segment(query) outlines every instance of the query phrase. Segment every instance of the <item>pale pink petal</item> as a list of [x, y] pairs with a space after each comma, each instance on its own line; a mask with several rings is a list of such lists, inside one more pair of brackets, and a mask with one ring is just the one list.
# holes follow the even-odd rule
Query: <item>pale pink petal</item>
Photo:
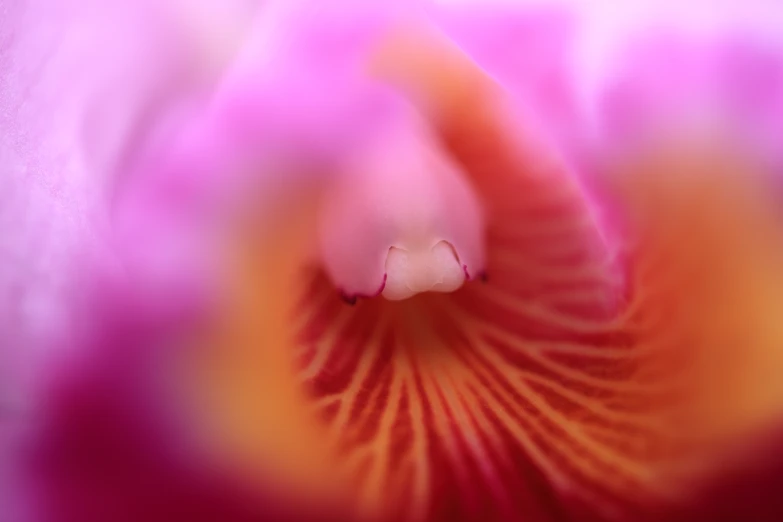
[[687, 32], [665, 31], [652, 34], [639, 41], [632, 41], [622, 59], [615, 63], [603, 92], [602, 113], [606, 141], [627, 144], [663, 135], [714, 132], [732, 136], [739, 146], [752, 148], [779, 163], [783, 112], [783, 46], [741, 31], [706, 37], [694, 35]]
[[38, 409], [44, 374], [67, 358], [76, 338], [96, 324], [85, 327], [84, 320], [100, 321], [94, 314], [82, 314], [82, 304], [102, 272], [117, 266], [109, 228], [110, 195], [120, 165], [131, 159], [147, 127], [154, 124], [161, 104], [204, 90], [215, 70], [200, 66], [199, 57], [204, 51], [202, 35], [172, 4], [142, 1], [125, 2], [24, 0], [4, 3], [0, 9], [0, 224], [0, 368], [0, 494], [2, 517], [21, 517], [28, 499], [16, 467], [22, 455], [20, 445], [45, 412]]

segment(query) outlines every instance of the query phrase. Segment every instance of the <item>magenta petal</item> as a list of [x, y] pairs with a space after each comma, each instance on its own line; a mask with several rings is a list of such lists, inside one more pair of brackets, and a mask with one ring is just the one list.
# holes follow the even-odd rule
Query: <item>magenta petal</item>
[[32, 503], [27, 512], [31, 518], [12, 520], [39, 522], [156, 522], [225, 520], [231, 522], [302, 520], [317, 521], [335, 519], [332, 513], [312, 511], [311, 507], [269, 494], [263, 487], [250, 489], [242, 486], [220, 469], [193, 457], [197, 454], [188, 438], [176, 432], [175, 415], [166, 414], [148, 367], [149, 355], [135, 350], [141, 345], [161, 340], [162, 331], [135, 323], [131, 325], [106, 318], [106, 328], [97, 338], [95, 349], [104, 355], [81, 367], [78, 373], [63, 375], [48, 388], [40, 413], [42, 419], [33, 434], [27, 438], [20, 454], [26, 464], [24, 478], [15, 478], [28, 487], [26, 494]]
[[47, 377], [71, 355], [74, 340], [100, 323], [99, 313], [82, 314], [84, 299], [98, 286], [96, 282], [117, 267], [107, 210], [116, 175], [122, 163], [131, 160], [160, 111], [174, 97], [190, 96], [201, 89], [208, 74], [193, 61], [200, 36], [189, 29], [172, 4], [150, 1], [24, 0], [3, 3], [0, 12], [0, 201], [0, 417], [0, 518], [16, 522], [27, 509], [27, 499], [19, 474], [20, 445], [47, 412], [37, 409]]

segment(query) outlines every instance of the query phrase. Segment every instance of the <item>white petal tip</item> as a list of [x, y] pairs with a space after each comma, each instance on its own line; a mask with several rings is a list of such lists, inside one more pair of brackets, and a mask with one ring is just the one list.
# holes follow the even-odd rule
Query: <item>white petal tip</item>
[[440, 292], [445, 293], [454, 291], [460, 288], [466, 280], [465, 272], [452, 246], [445, 241], [441, 241], [429, 250], [407, 250], [400, 248], [392, 247], [389, 251], [386, 262], [386, 268], [387, 280], [381, 296], [394, 301], [406, 299], [422, 292]]

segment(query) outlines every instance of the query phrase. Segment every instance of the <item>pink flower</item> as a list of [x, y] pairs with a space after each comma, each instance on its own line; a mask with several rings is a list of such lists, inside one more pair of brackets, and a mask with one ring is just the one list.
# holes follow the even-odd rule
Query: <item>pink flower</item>
[[[742, 475], [736, 470], [755, 460], [752, 444], [775, 432], [783, 406], [778, 320], [780, 223], [774, 198], [778, 96], [776, 47], [767, 62], [743, 39], [739, 47], [710, 42], [702, 47], [667, 35], [600, 79], [601, 106], [581, 90], [575, 60], [577, 17], [553, 11], [435, 7], [417, 2], [375, 7], [354, 3], [265, 5], [244, 39], [182, 29], [183, 11], [145, 3], [108, 7], [89, 25], [93, 5], [86, 1], [64, 7], [66, 34], [78, 51], [64, 52], [62, 71], [71, 72], [79, 52], [97, 53], [85, 77], [50, 95], [56, 107], [75, 107], [44, 121], [48, 93], [62, 82], [37, 76], [30, 117], [23, 117], [23, 67], [3, 92], [13, 110], [0, 151], [18, 158], [26, 170], [38, 163], [44, 180], [17, 182], [25, 196], [43, 187], [42, 226], [58, 226], [47, 202], [65, 200], [65, 214], [85, 223], [53, 272], [72, 286], [42, 291], [57, 307], [61, 328], [35, 340], [27, 324], [8, 325], [31, 348], [53, 347], [33, 363], [19, 350], [6, 352], [36, 370], [21, 395], [30, 398], [12, 472], [24, 491], [19, 513], [35, 520], [80, 521], [318, 518], [386, 520], [671, 520], [715, 514], [711, 492]], [[105, 29], [137, 31], [136, 19], [160, 24], [144, 41], [119, 37], [106, 49], [80, 43], [102, 41]], [[10, 46], [10, 63], [34, 63], [18, 57], [35, 44]], [[41, 276], [15, 271], [8, 280], [40, 285]], [[102, 53], [137, 59], [139, 66], [118, 67]], [[202, 53], [230, 39], [237, 54]], [[723, 515], [749, 513], [740, 494]], [[31, 4], [11, 11], [42, 23]], [[97, 34], [70, 32], [77, 21]], [[46, 249], [20, 248], [23, 260]], [[22, 242], [38, 235], [24, 226]], [[62, 159], [72, 146], [80, 155]]]

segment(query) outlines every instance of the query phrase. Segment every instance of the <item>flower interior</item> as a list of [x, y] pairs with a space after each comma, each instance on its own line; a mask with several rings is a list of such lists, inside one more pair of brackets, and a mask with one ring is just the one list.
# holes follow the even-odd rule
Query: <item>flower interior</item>
[[[275, 227], [244, 226], [239, 237], [229, 300], [197, 365], [196, 394], [217, 445], [247, 477], [273, 482], [304, 501], [336, 503], [359, 515], [381, 519], [427, 520], [548, 518], [581, 501], [605, 510], [637, 509], [650, 499], [676, 499], [686, 484], [715, 466], [719, 446], [766, 423], [783, 405], [783, 390], [774, 376], [782, 367], [778, 347], [783, 332], [773, 318], [783, 281], [775, 269], [783, 253], [768, 239], [779, 232], [764, 198], [751, 196], [751, 165], [721, 150], [668, 150], [615, 163], [612, 190], [620, 217], [599, 217], [596, 204], [568, 167], [530, 134], [511, 128], [500, 87], [464, 56], [436, 40], [404, 32], [379, 51], [376, 73], [411, 98], [421, 118], [391, 133], [357, 163], [359, 171], [381, 169], [376, 186], [352, 184], [287, 195], [280, 200]], [[381, 247], [364, 248], [382, 235]]]

